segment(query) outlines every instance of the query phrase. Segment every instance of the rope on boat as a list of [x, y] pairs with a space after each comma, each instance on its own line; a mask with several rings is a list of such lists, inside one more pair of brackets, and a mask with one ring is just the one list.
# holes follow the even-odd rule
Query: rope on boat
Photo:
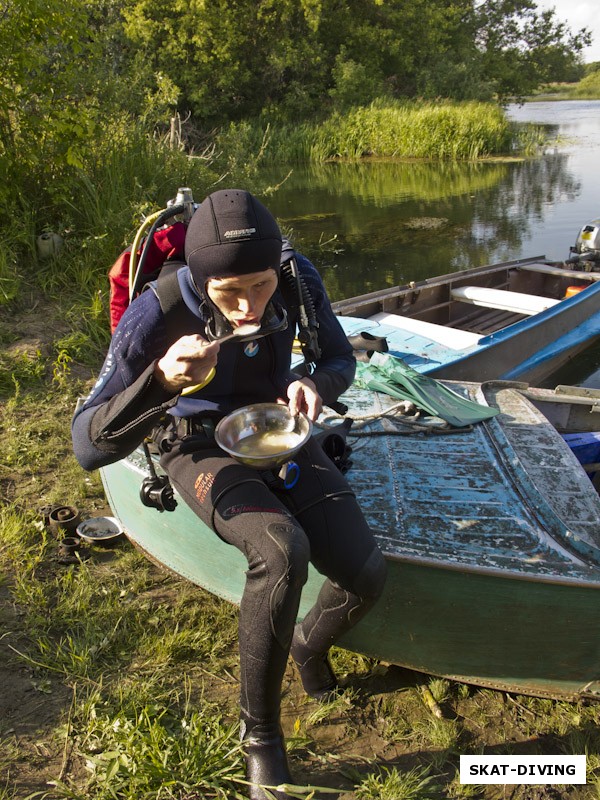
[[447, 424], [441, 425], [420, 424], [415, 422], [404, 421], [393, 418], [394, 422], [406, 426], [406, 430], [363, 430], [349, 433], [349, 438], [362, 438], [374, 436], [405, 436], [420, 433], [437, 436], [438, 435], [459, 434], [468, 432], [473, 430], [473, 426], [470, 425], [459, 428], [453, 427]]
[[[348, 419], [352, 420], [352, 428], [347, 434], [349, 438], [361, 438], [373, 436], [404, 436], [419, 433], [438, 435], [443, 435], [470, 432], [473, 428], [472, 424], [460, 428], [454, 427], [445, 422], [441, 425], [437, 423], [433, 424], [418, 420], [422, 417], [422, 412], [413, 403], [403, 400], [390, 406], [382, 412], [375, 412], [363, 415], [345, 416], [336, 413], [328, 414], [313, 424], [320, 428], [334, 432], [339, 425], [332, 421]], [[366, 430], [370, 424], [386, 420], [398, 425], [402, 425], [405, 429]], [[414, 409], [414, 413], [410, 414], [405, 413], [409, 407]]]

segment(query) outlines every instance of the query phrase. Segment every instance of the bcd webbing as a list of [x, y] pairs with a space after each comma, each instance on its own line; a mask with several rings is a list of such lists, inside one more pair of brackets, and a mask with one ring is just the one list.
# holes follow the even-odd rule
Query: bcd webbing
[[183, 336], [192, 332], [198, 328], [199, 320], [187, 306], [183, 300], [178, 279], [178, 269], [183, 266], [183, 262], [169, 262], [163, 267], [156, 281], [156, 292], [164, 318], [169, 343], [173, 343]]

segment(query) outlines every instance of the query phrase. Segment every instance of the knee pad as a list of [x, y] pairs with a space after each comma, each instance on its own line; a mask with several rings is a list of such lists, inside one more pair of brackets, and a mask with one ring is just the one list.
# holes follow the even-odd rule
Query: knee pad
[[277, 580], [269, 596], [269, 603], [272, 632], [283, 649], [287, 652], [291, 642], [302, 588], [307, 581], [310, 550], [308, 539], [301, 528], [291, 523], [274, 522], [269, 524], [266, 529], [267, 534], [275, 544], [284, 559], [283, 564], [274, 554], [271, 566], [275, 569], [279, 568], [279, 574], [275, 573]]
[[353, 589], [358, 596], [362, 598], [374, 601], [380, 597], [384, 587], [387, 574], [387, 566], [384, 556], [377, 545], [371, 552], [355, 580]]
[[266, 533], [276, 547], [273, 552], [274, 560], [279, 555], [283, 559], [281, 579], [288, 585], [300, 588], [305, 584], [308, 577], [308, 566], [310, 558], [310, 546], [308, 538], [302, 528], [291, 522], [274, 522], [267, 524]]

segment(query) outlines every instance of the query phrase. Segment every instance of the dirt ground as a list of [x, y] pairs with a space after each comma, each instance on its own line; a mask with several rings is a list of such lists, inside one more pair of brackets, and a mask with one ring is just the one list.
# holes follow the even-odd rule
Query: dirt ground
[[48, 789], [47, 782], [55, 779], [66, 771], [64, 747], [54, 736], [53, 731], [60, 720], [65, 719], [72, 700], [72, 691], [61, 679], [39, 678], [32, 667], [28, 666], [16, 653], [27, 648], [27, 638], [19, 612], [12, 602], [6, 586], [0, 586], [0, 700], [0, 771], [6, 773], [2, 750], [6, 756], [18, 754], [17, 773], [13, 765], [9, 773], [2, 776], [4, 780], [17, 781], [18, 793], [15, 797], [24, 798], [33, 792]]

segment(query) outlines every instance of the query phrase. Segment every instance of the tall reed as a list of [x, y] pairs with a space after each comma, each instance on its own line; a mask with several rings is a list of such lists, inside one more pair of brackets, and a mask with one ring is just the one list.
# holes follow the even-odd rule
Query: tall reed
[[[335, 113], [323, 121], [279, 126], [270, 131], [268, 146], [269, 158], [281, 161], [325, 161], [331, 159], [359, 159], [364, 157], [457, 160], [473, 160], [491, 156], [513, 154], [519, 142], [516, 130], [498, 105], [472, 102], [454, 103], [376, 101], [367, 106], [356, 107], [343, 113]], [[233, 124], [218, 136], [218, 144], [227, 152], [235, 143], [236, 147], [256, 147], [265, 130], [265, 120], [260, 120], [253, 123]]]
[[[108, 271], [118, 254], [129, 245], [144, 216], [164, 207], [175, 194], [179, 186], [190, 185], [200, 198], [218, 178], [208, 159], [194, 157], [180, 149], [171, 149], [166, 142], [152, 135], [140, 124], [123, 118], [109, 121], [83, 166], [73, 170], [68, 187], [59, 182], [50, 186], [43, 182], [43, 173], [23, 176], [22, 187], [29, 186], [28, 192], [14, 186], [11, 204], [0, 225], [0, 306], [10, 304], [16, 310], [21, 306], [52, 305], [72, 332], [82, 333], [87, 341], [82, 344], [80, 335], [66, 339], [61, 355], [63, 366], [72, 359], [96, 363], [106, 348], [109, 336], [108, 313]], [[62, 249], [54, 257], [42, 258], [37, 252], [36, 239], [50, 230], [62, 237]]]

